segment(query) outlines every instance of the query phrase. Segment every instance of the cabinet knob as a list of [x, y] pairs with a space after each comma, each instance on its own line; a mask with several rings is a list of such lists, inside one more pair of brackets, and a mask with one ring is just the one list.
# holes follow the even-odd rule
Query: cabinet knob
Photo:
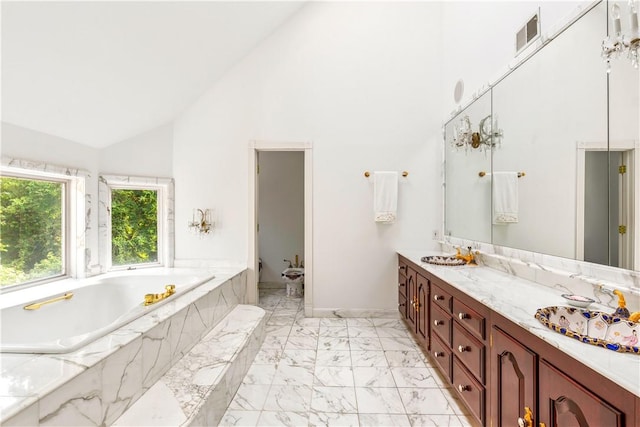
[[444, 324], [444, 321], [438, 320], [434, 320], [434, 326], [439, 326]]
[[434, 294], [434, 298], [433, 296], [434, 301], [440, 301], [444, 300], [444, 297], [440, 295], [436, 294]]
[[460, 384], [457, 388], [459, 392], [469, 391], [470, 389], [470, 387], [469, 386]]
[[438, 358], [443, 357], [444, 357], [444, 352], [440, 352], [436, 351], [434, 353], [434, 357]]
[[468, 351], [469, 351], [469, 347], [467, 346], [459, 345], [458, 347], [458, 351], [461, 353]]
[[462, 320], [469, 318], [469, 315], [465, 313], [461, 312], [458, 315], [459, 319]]

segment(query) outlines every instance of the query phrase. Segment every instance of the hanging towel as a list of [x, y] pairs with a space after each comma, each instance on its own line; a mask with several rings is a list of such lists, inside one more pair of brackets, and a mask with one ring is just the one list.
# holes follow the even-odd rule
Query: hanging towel
[[398, 172], [374, 172], [374, 204], [375, 222], [386, 223], [392, 223], [396, 220], [397, 204], [398, 180]]
[[493, 224], [506, 224], [518, 222], [518, 176], [517, 172], [495, 172], [492, 174], [493, 190]]

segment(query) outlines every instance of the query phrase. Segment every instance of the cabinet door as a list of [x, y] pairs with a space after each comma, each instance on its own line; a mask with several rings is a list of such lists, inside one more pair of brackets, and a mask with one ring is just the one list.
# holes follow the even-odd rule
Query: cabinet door
[[545, 361], [541, 361], [540, 366], [539, 388], [540, 398], [540, 410], [539, 421], [544, 423], [548, 427], [587, 427], [592, 426], [623, 427], [623, 414], [599, 397], [575, 382], [569, 377], [549, 364]]
[[407, 268], [407, 280], [406, 285], [407, 295], [407, 320], [409, 323], [411, 328], [415, 333], [416, 329], [416, 323], [417, 319], [415, 306], [416, 307], [417, 286], [416, 279], [417, 273], [411, 268]]
[[492, 410], [492, 419], [496, 420], [498, 427], [509, 427], [518, 425], [518, 418], [524, 417], [526, 407], [530, 409], [533, 415], [537, 414], [536, 387], [536, 355], [517, 341], [494, 326], [492, 332], [491, 360], [492, 384], [491, 390]]
[[416, 333], [420, 341], [422, 341], [427, 349], [429, 348], [429, 280], [420, 274], [417, 274], [416, 309]]

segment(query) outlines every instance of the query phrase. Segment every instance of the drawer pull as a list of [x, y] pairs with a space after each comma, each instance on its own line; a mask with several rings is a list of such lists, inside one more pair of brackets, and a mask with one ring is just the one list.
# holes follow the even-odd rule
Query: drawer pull
[[458, 388], [458, 391], [462, 393], [462, 392], [469, 391], [471, 390], [470, 386], [460, 384], [457, 388]]
[[405, 305], [405, 303], [401, 303], [397, 305], [400, 307], [404, 307]]
[[434, 301], [440, 301], [444, 300], [444, 296], [438, 295], [439, 294], [434, 294], [434, 298], [433, 296]]
[[397, 268], [401, 271], [402, 271], [406, 269], [406, 266], [404, 265], [402, 265]]
[[436, 326], [436, 327], [444, 324], [444, 321], [440, 320], [434, 320], [434, 326]]
[[458, 314], [458, 318], [461, 320], [468, 319], [470, 316], [468, 314], [461, 312]]
[[458, 347], [458, 351], [461, 353], [463, 353], [470, 350], [471, 349], [467, 346], [459, 345]]
[[405, 283], [399, 283], [400, 288], [401, 287], [405, 286]]
[[438, 358], [443, 357], [445, 356], [444, 352], [440, 352], [436, 351], [434, 353], [434, 357]]

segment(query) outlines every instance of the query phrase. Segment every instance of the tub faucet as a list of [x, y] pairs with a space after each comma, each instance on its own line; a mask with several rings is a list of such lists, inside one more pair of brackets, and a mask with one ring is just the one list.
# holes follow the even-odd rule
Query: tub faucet
[[291, 268], [293, 267], [292, 264], [291, 260], [284, 259], [283, 262], [287, 262], [289, 263], [289, 267], [287, 268]]
[[165, 292], [157, 294], [145, 294], [144, 303], [145, 306], [151, 305], [156, 303], [162, 300], [167, 298], [175, 293], [175, 284], [165, 285]]

